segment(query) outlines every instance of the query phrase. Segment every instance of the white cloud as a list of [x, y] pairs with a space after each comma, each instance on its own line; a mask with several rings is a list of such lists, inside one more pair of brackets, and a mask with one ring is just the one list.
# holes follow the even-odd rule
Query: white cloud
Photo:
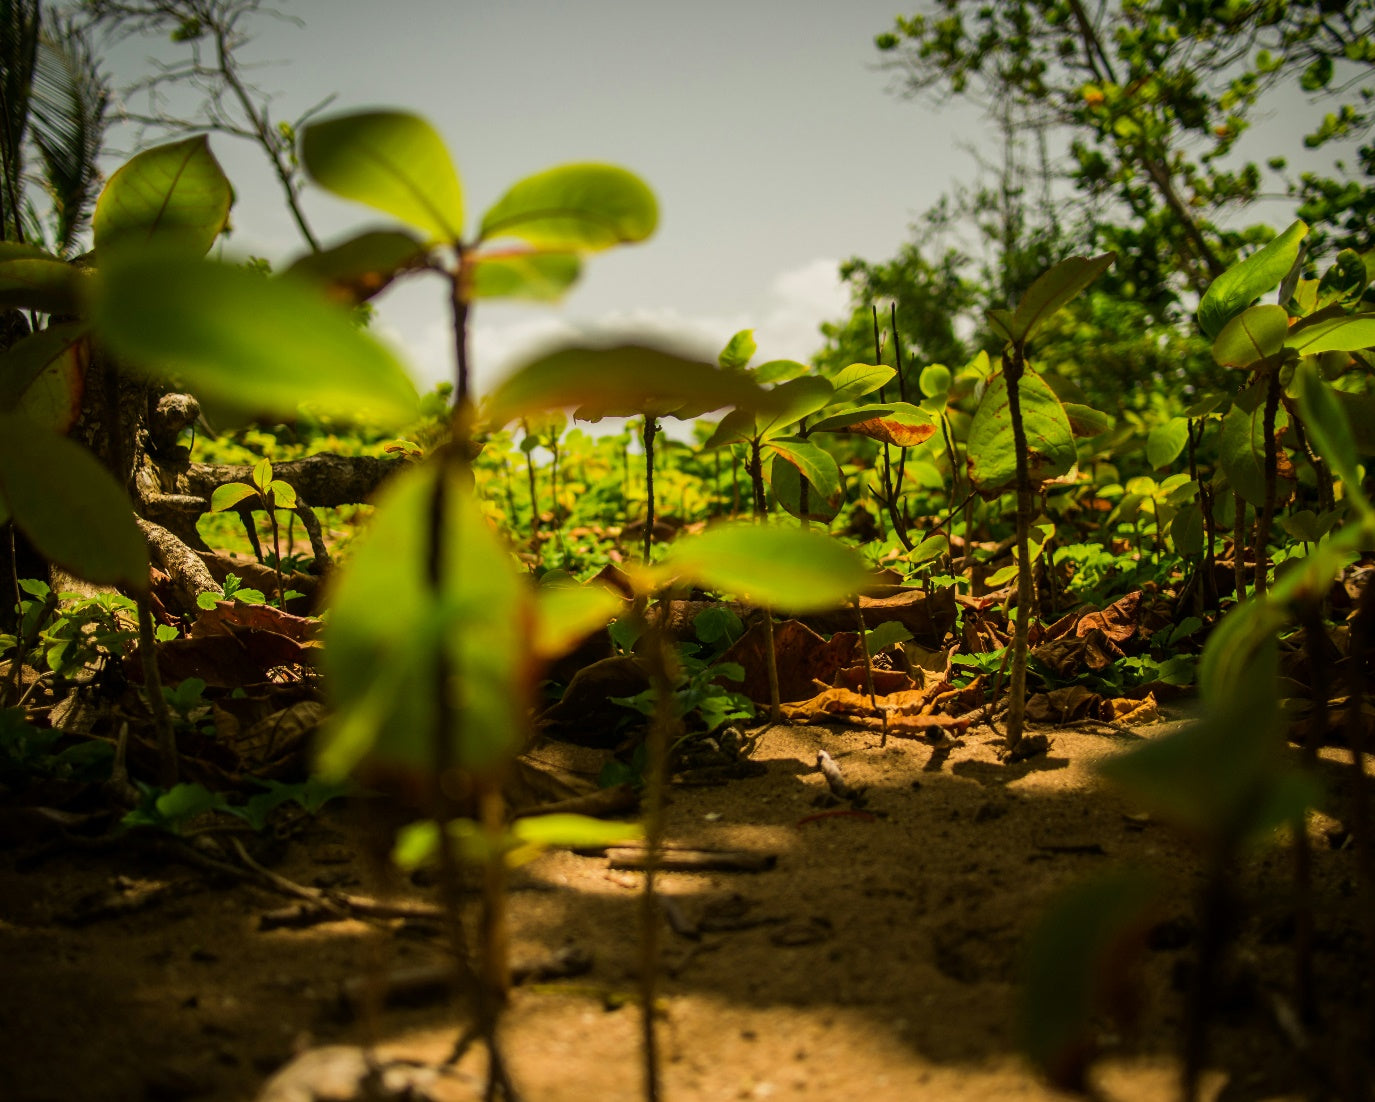
[[755, 328], [761, 355], [771, 359], [785, 358], [806, 361], [819, 350], [824, 342], [818, 331], [821, 323], [844, 318], [848, 308], [850, 294], [838, 274], [839, 261], [832, 259], [817, 259], [801, 267], [784, 272], [773, 281], [768, 294], [766, 310]]
[[[730, 337], [740, 329], [753, 328], [759, 348], [757, 360], [789, 358], [805, 361], [821, 347], [819, 324], [845, 316], [849, 295], [837, 275], [838, 261], [821, 258], [779, 274], [761, 294], [755, 309], [716, 315], [688, 315], [669, 305], [609, 311], [593, 317], [578, 317], [547, 308], [506, 305], [483, 306], [474, 312], [469, 338], [474, 390], [482, 394], [525, 360], [553, 345], [577, 339], [600, 341], [641, 339], [671, 346], [711, 361]], [[433, 299], [390, 294], [380, 306], [374, 332], [403, 351], [423, 388], [453, 376], [453, 337], [448, 317], [436, 317]]]

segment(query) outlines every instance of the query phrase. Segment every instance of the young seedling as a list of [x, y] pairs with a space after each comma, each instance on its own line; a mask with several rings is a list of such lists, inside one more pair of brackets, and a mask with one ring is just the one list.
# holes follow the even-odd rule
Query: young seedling
[[1008, 754], [1017, 753], [1025, 718], [1027, 648], [1033, 585], [1029, 537], [1033, 516], [1033, 485], [1068, 472], [1077, 458], [1070, 422], [1057, 396], [1027, 365], [1027, 343], [1046, 322], [1110, 266], [1116, 255], [1110, 253], [1091, 259], [1074, 256], [1052, 267], [1030, 286], [1015, 311], [1000, 309], [989, 312], [990, 326], [1007, 342], [1002, 355], [1002, 371], [990, 381], [974, 417], [968, 443], [971, 482], [985, 495], [993, 496], [1011, 487], [1016, 493], [1016, 553], [1018, 568], [1017, 601], [1006, 735]]
[[[257, 505], [267, 513], [271, 527], [273, 547], [273, 567], [276, 579], [278, 606], [285, 611], [286, 594], [282, 579], [279, 528], [276, 513], [277, 508], [293, 510], [297, 507], [297, 495], [295, 489], [285, 481], [273, 478], [273, 468], [269, 459], [264, 458], [253, 467], [251, 483], [230, 483], [217, 487], [211, 498], [210, 511], [217, 512], [239, 507], [249, 498], [256, 498]], [[246, 523], [251, 524], [251, 518], [246, 518]]]

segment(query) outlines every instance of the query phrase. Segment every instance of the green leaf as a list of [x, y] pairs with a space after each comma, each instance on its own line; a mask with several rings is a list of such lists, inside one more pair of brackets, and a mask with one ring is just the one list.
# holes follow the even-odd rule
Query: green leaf
[[[1016, 484], [1016, 460], [1012, 422], [1005, 376], [1000, 371], [989, 382], [972, 421], [967, 442], [969, 475], [974, 486], [985, 496], [992, 496]], [[1033, 484], [1063, 475], [1073, 467], [1077, 455], [1067, 416], [1054, 393], [1039, 375], [1028, 369], [1020, 380], [1019, 397], [1028, 451], [1027, 461], [1028, 477]]]
[[736, 593], [759, 605], [798, 613], [842, 606], [871, 579], [861, 557], [822, 532], [740, 522], [724, 524], [675, 543], [663, 563], [664, 572], [711, 590]]
[[949, 368], [943, 364], [932, 364], [923, 369], [919, 377], [919, 387], [923, 395], [928, 398], [941, 397], [947, 395], [953, 382], [953, 377]]
[[1175, 514], [1170, 523], [1170, 535], [1175, 551], [1180, 555], [1195, 557], [1203, 553], [1205, 541], [1205, 531], [1201, 506], [1196, 501], [1183, 506]]
[[873, 365], [857, 363], [846, 366], [829, 379], [834, 392], [832, 401], [836, 403], [854, 401], [883, 387], [895, 377], [896, 371], [891, 367], [884, 365]]
[[[636, 840], [644, 835], [640, 824], [608, 821], [570, 814], [555, 813], [518, 819], [504, 832], [493, 839], [471, 820], [462, 819], [449, 822], [448, 831], [461, 858], [470, 863], [481, 864], [499, 855], [507, 866], [518, 866], [550, 848], [589, 848]], [[416, 869], [437, 859], [439, 834], [434, 820], [424, 820], [407, 825], [398, 833], [391, 860], [403, 871]]]
[[690, 403], [711, 408], [734, 405], [766, 409], [773, 400], [770, 394], [745, 377], [662, 348], [634, 344], [603, 346], [571, 346], [544, 354], [520, 367], [492, 392], [485, 409], [487, 421], [496, 427], [536, 412], [581, 406], [579, 415], [591, 419], [655, 406], [669, 412]]
[[271, 462], [269, 458], [264, 457], [254, 464], [251, 474], [252, 483], [260, 492], [265, 494], [272, 480], [273, 471]]
[[1154, 469], [1161, 469], [1170, 466], [1184, 450], [1188, 440], [1188, 423], [1185, 419], [1176, 417], [1153, 428], [1147, 436], [1146, 453], [1149, 464]]
[[[1316, 793], [1288, 774], [1283, 744], [1284, 717], [1279, 708], [1277, 650], [1274, 633], [1284, 615], [1263, 602], [1252, 601], [1227, 616], [1210, 637], [1199, 669], [1199, 682], [1206, 708], [1202, 719], [1186, 731], [1156, 739], [1099, 767], [1102, 773], [1152, 810], [1170, 818], [1215, 845], [1227, 846], [1264, 833], [1288, 816], [1301, 811]], [[1238, 623], [1223, 630], [1234, 617]]]
[[1097, 1051], [1097, 1038], [1103, 1017], [1124, 1006], [1123, 985], [1130, 979], [1134, 956], [1140, 952], [1162, 888], [1151, 875], [1128, 868], [1097, 875], [1061, 891], [1041, 915], [1028, 942], [1020, 1000], [1020, 1031], [1023, 1045], [1032, 1063], [1059, 1089], [1082, 1091], [1086, 1084], [1086, 1072]]
[[1004, 335], [1014, 343], [1026, 343], [1056, 313], [1098, 278], [1116, 260], [1116, 254], [1111, 252], [1091, 258], [1071, 256], [1059, 262], [1036, 279], [1024, 294], [1010, 322], [1003, 319]]
[[725, 369], [740, 370], [746, 367], [757, 351], [757, 346], [753, 329], [743, 329], [734, 334], [718, 356], [718, 365]]
[[369, 111], [339, 116], [307, 126], [302, 135], [301, 152], [306, 171], [318, 185], [344, 198], [357, 201], [394, 216], [425, 235], [427, 242], [460, 243], [463, 236], [463, 198], [459, 177], [443, 139], [426, 120], [414, 114], [397, 111]]
[[1252, 255], [1234, 265], [1212, 282], [1199, 304], [1198, 319], [1205, 335], [1211, 340], [1217, 338], [1226, 324], [1260, 296], [1280, 285], [1300, 257], [1300, 250], [1309, 229], [1302, 221], [1296, 221], [1272, 241]]
[[332, 299], [352, 306], [368, 300], [387, 287], [399, 273], [419, 268], [427, 260], [428, 248], [418, 238], [401, 231], [369, 231], [357, 235], [333, 247], [305, 255], [289, 265], [287, 274], [311, 279], [324, 285]]
[[70, 314], [78, 311], [81, 275], [75, 267], [63, 261], [32, 258], [0, 260], [0, 309], [22, 309], [51, 314]]
[[736, 409], [726, 414], [703, 445], [703, 449], [707, 450], [731, 444], [747, 442], [753, 439], [758, 431], [754, 411], [747, 409]]
[[96, 252], [102, 259], [113, 250], [125, 249], [133, 251], [149, 247], [167, 248], [202, 257], [226, 226], [233, 197], [231, 185], [210, 150], [207, 137], [202, 135], [153, 148], [138, 154], [113, 174], [100, 195], [91, 221]]
[[581, 274], [582, 262], [576, 254], [565, 252], [524, 252], [472, 254], [468, 257], [466, 271], [471, 275], [471, 298], [519, 298], [540, 301], [558, 300], [577, 280]]
[[176, 785], [158, 798], [155, 805], [158, 813], [170, 824], [175, 824], [217, 808], [225, 801], [220, 794], [212, 792], [201, 785], [184, 783]]
[[756, 437], [767, 437], [770, 433], [781, 434], [801, 420], [826, 406], [831, 399], [833, 392], [831, 382], [818, 376], [809, 375], [791, 379], [772, 388], [770, 394], [772, 403], [769, 413], [757, 417]]
[[807, 515], [809, 519], [829, 520], [835, 516], [843, 499], [844, 493], [839, 467], [834, 457], [814, 443], [797, 438], [775, 438], [764, 446], [775, 454], [769, 478], [779, 500], [791, 515], [801, 516], [801, 486], [804, 479], [809, 485]]
[[258, 414], [294, 417], [298, 406], [306, 400], [328, 415], [351, 419], [364, 417], [395, 426], [415, 419], [418, 400], [414, 386], [399, 360], [377, 340], [355, 326], [345, 310], [329, 302], [318, 288], [292, 278], [265, 279], [243, 268], [204, 261], [154, 256], [126, 257], [104, 273], [91, 315], [100, 335], [134, 366], [179, 378], [197, 393]]
[[547, 661], [562, 656], [597, 629], [602, 628], [623, 611], [626, 605], [624, 598], [609, 588], [599, 584], [541, 587], [536, 596], [534, 629], [531, 642], [531, 650], [536, 658]]
[[1350, 249], [1344, 249], [1338, 255], [1329, 269], [1319, 281], [1316, 308], [1322, 308], [1337, 302], [1356, 304], [1369, 284], [1371, 277], [1360, 255]]
[[808, 365], [789, 359], [775, 359], [759, 364], [748, 372], [754, 381], [762, 385], [784, 382], [790, 381], [810, 373]]
[[85, 448], [18, 415], [0, 413], [0, 495], [17, 525], [44, 556], [90, 582], [120, 585], [138, 593], [147, 592], [149, 563], [146, 541], [135, 523], [132, 502], [107, 469]]
[[1005, 308], [992, 308], [986, 315], [990, 326], [997, 335], [1009, 343], [1015, 343], [1017, 329], [1014, 312]]
[[1097, 437], [1112, 429], [1116, 423], [1113, 417], [1084, 404], [1063, 402], [1062, 406], [1070, 425], [1071, 432], [1075, 439], [1081, 439]]
[[620, 167], [595, 163], [562, 165], [531, 176], [515, 184], [483, 217], [479, 239], [514, 236], [542, 248], [564, 250], [600, 250], [617, 244], [642, 241], [653, 233], [658, 223], [658, 207], [653, 193], [639, 177]]
[[17, 342], [0, 357], [0, 410], [19, 412], [38, 424], [64, 434], [77, 419], [89, 360], [88, 327], [83, 323], [63, 323], [34, 333]]
[[1347, 352], [1375, 348], [1375, 314], [1358, 314], [1334, 319], [1303, 327], [1296, 327], [1284, 342], [1285, 346], [1296, 350], [1303, 355], [1316, 355], [1326, 352]]
[[1330, 386], [1320, 378], [1315, 362], [1304, 358], [1297, 367], [1295, 380], [1299, 388], [1299, 402], [1304, 425], [1318, 453], [1342, 482], [1346, 499], [1352, 502], [1363, 515], [1370, 517], [1371, 507], [1363, 492], [1358, 463], [1358, 453], [1347, 416]]
[[941, 533], [924, 538], [907, 556], [908, 562], [913, 565], [920, 565], [933, 561], [941, 556], [949, 553], [949, 542], [946, 536]]
[[60, 258], [38, 246], [22, 242], [4, 240], [0, 240], [0, 263], [18, 259], [40, 259], [57, 262], [61, 262]]
[[[1264, 427], [1263, 402], [1259, 402], [1250, 411], [1239, 404], [1234, 406], [1223, 419], [1219, 459], [1231, 487], [1250, 504], [1258, 508], [1263, 507], [1265, 498], [1264, 460], [1266, 441]], [[1282, 405], [1277, 412], [1276, 433], [1288, 422]]]
[[[427, 775], [435, 760], [435, 743], [441, 735], [449, 742], [448, 756], [457, 768], [494, 771], [525, 744], [529, 684], [526, 631], [533, 598], [500, 539], [487, 524], [469, 486], [458, 472], [441, 473], [435, 464], [421, 464], [401, 470], [382, 490], [369, 528], [352, 547], [352, 559], [334, 578], [321, 661], [334, 713], [319, 760], [320, 773], [336, 780], [366, 761]], [[449, 694], [450, 726], [440, 733], [436, 695], [441, 688]], [[438, 591], [431, 581], [431, 544], [442, 546]], [[442, 516], [443, 529], [432, 534], [435, 516]]]
[[292, 510], [296, 508], [298, 499], [295, 487], [282, 480], [273, 480], [267, 488], [266, 495], [271, 498], [274, 508]]
[[244, 483], [229, 483], [217, 487], [213, 492], [210, 504], [210, 512], [218, 512], [233, 508], [247, 498], [256, 497], [258, 492], [254, 486]]
[[1276, 305], [1257, 305], [1247, 309], [1229, 321], [1218, 335], [1211, 348], [1215, 362], [1222, 366], [1248, 368], [1275, 355], [1284, 347], [1288, 333], [1288, 316], [1284, 308]]
[[938, 422], [934, 414], [911, 403], [894, 402], [890, 403], [857, 406], [825, 418], [811, 427], [811, 432], [822, 431], [856, 433], [899, 447], [912, 447], [922, 444], [937, 433]]
[[888, 620], [879, 624], [873, 629], [866, 632], [866, 643], [870, 654], [875, 655], [895, 645], [912, 640], [914, 637], [910, 631], [898, 621]]
[[633, 841], [643, 837], [643, 828], [639, 823], [611, 822], [587, 816], [564, 813], [552, 813], [519, 818], [511, 824], [511, 832], [520, 842], [546, 848], [590, 848]]

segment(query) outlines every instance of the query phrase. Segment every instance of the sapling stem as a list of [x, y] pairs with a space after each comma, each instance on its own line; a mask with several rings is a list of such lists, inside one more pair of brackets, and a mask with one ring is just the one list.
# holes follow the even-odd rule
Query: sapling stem
[[[15, 606], [19, 629], [17, 642], [11, 661], [11, 681], [8, 695], [10, 706], [22, 705], [29, 694], [22, 689], [22, 678], [25, 658], [35, 645], [43, 625], [56, 610], [59, 603], [59, 594], [50, 590], [30, 624], [25, 626], [19, 610], [22, 606], [22, 597], [17, 598]], [[20, 593], [16, 580], [16, 594]], [[37, 679], [30, 688], [38, 684]]]
[[1265, 495], [1263, 509], [1257, 521], [1256, 538], [1256, 563], [1253, 584], [1258, 595], [1266, 593], [1268, 568], [1268, 541], [1273, 518], [1277, 488], [1278, 462], [1278, 443], [1274, 435], [1280, 397], [1280, 388], [1277, 370], [1271, 370], [1268, 377], [1263, 419], [1263, 430], [1265, 441], [1264, 467]]
[[[1346, 712], [1345, 727], [1354, 773], [1351, 789], [1351, 832], [1355, 842], [1361, 900], [1358, 912], [1363, 916], [1365, 927], [1363, 944], [1359, 950], [1365, 959], [1354, 963], [1357, 974], [1370, 975], [1375, 967], [1375, 824], [1372, 820], [1372, 785], [1365, 761], [1369, 746], [1365, 707], [1368, 690], [1367, 669], [1372, 653], [1372, 638], [1375, 634], [1375, 588], [1368, 585], [1362, 591], [1356, 614], [1351, 620], [1346, 670], [1349, 696]], [[1375, 1036], [1375, 998], [1367, 994], [1363, 1006], [1365, 1036]]]
[[274, 559], [274, 572], [277, 590], [277, 601], [279, 609], [285, 612], [285, 589], [282, 575], [279, 530], [274, 503], [269, 499], [267, 511], [271, 527]]
[[1234, 527], [1233, 536], [1234, 540], [1233, 565], [1235, 595], [1238, 603], [1246, 599], [1246, 579], [1244, 563], [1244, 544], [1246, 527], [1245, 523], [1246, 505], [1245, 499], [1238, 493], [1234, 493]]
[[[896, 313], [897, 305], [894, 301], [890, 306], [890, 324], [895, 354], [895, 368], [900, 400], [904, 403], [908, 400], [900, 334], [897, 325]], [[899, 492], [905, 481], [905, 469], [909, 449], [903, 446], [900, 450], [897, 476], [895, 483], [895, 493]], [[907, 517], [904, 513], [902, 531], [906, 533]]]
[[[488, 1075], [483, 1094], [486, 1102], [502, 1097], [512, 1102], [518, 1097], [499, 1046], [498, 1029], [500, 1010], [506, 994], [504, 855], [496, 840], [504, 829], [499, 773], [490, 770], [472, 778], [479, 823], [489, 843], [485, 854], [478, 967], [472, 963], [463, 926], [460, 867], [448, 826], [457, 813], [447, 784], [459, 765], [455, 751], [460, 742], [462, 714], [451, 693], [462, 690], [462, 671], [455, 668], [445, 632], [437, 651], [435, 695], [435, 737], [432, 749], [431, 815], [437, 827], [440, 862], [440, 890], [455, 961], [457, 986], [471, 990], [475, 1024], [488, 1054]], [[452, 274], [452, 304], [456, 357], [456, 399], [452, 419], [452, 441], [437, 454], [438, 471], [432, 500], [427, 555], [427, 580], [438, 601], [443, 599], [445, 568], [452, 572], [461, 542], [447, 536], [448, 491], [451, 474], [467, 475], [473, 407], [468, 395], [469, 376], [465, 254], [460, 246], [458, 262]], [[539, 516], [532, 488], [532, 514]], [[454, 1059], [466, 1042], [461, 1037]]]
[[877, 701], [873, 678], [872, 665], [866, 626], [862, 610], [860, 595], [856, 594], [854, 598], [854, 607], [863, 663], [866, 690], [870, 700], [871, 708], [882, 716], [882, 730], [880, 748], [885, 748], [888, 736], [888, 724], [889, 714], [886, 708], [880, 711]]
[[[771, 609], [762, 607], [767, 669], [770, 696], [770, 724], [777, 725], [783, 722], [775, 645], [774, 628]], [[766, 501], [762, 473], [761, 440], [756, 438], [751, 441], [751, 453], [749, 468], [753, 487], [755, 522], [759, 524], [765, 523]]]
[[1198, 495], [1204, 531], [1205, 546], [1199, 578], [1197, 613], [1217, 608], [1218, 601], [1214, 571], [1215, 555], [1215, 521], [1212, 511], [1212, 490], [1199, 479], [1196, 457], [1197, 444], [1202, 438], [1204, 421], [1192, 418], [1187, 422], [1186, 437], [1187, 455], [1190, 477], [1198, 489]]
[[659, 912], [655, 892], [662, 847], [668, 749], [676, 740], [680, 724], [675, 708], [674, 689], [675, 659], [666, 632], [667, 615], [662, 615], [647, 630], [649, 675], [655, 701], [653, 717], [646, 738], [645, 805], [645, 835], [646, 857], [644, 888], [639, 900], [638, 919], [640, 946], [640, 993], [644, 1091], [646, 1102], [657, 1102], [661, 1097], [660, 1061], [654, 1016], [658, 985], [659, 955]]
[[170, 789], [178, 782], [179, 762], [174, 730], [163, 691], [155, 650], [156, 641], [150, 601], [147, 592], [136, 596], [139, 624], [139, 651], [145, 689], [156, 735], [159, 757], [159, 785], [165, 789]]
[[654, 444], [659, 430], [658, 419], [646, 413], [643, 418], [642, 431], [642, 438], [645, 455], [646, 499], [646, 521], [643, 539], [643, 561], [649, 565], [651, 555], [655, 517], [654, 463]]
[[1015, 751], [1022, 737], [1025, 716], [1026, 670], [1030, 608], [1032, 601], [1032, 566], [1029, 555], [1029, 531], [1032, 507], [1025, 428], [1021, 418], [1020, 381], [1025, 369], [1024, 351], [1021, 343], [1016, 343], [1002, 356], [1014, 442], [1016, 479], [1016, 551], [1018, 571], [1017, 599], [1009, 692], [1010, 697], [1006, 731], [1006, 744], [1009, 752]]
[[774, 725], [783, 723], [779, 682], [772, 610], [768, 608], [761, 608], [767, 655], [767, 668], [770, 697], [770, 723]]
[[531, 514], [531, 524], [530, 539], [532, 547], [537, 544], [541, 528], [537, 489], [537, 482], [531, 449], [525, 450]]
[[[883, 492], [881, 497], [875, 494], [883, 504], [889, 516], [893, 530], [905, 550], [910, 551], [914, 548], [907, 531], [906, 522], [900, 511], [893, 476], [890, 446], [886, 441], [882, 445], [882, 478]], [[882, 342], [876, 305], [871, 307], [872, 315], [875, 355], [874, 364], [882, 364]], [[879, 402], [886, 402], [884, 386], [878, 389]]]

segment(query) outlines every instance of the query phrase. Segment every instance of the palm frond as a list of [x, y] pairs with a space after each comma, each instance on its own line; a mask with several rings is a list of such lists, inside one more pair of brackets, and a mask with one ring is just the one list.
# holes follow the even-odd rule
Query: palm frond
[[20, 214], [24, 187], [23, 145], [29, 118], [30, 93], [40, 33], [41, 19], [39, 0], [0, 0], [0, 240], [23, 239]]
[[98, 160], [103, 144], [111, 95], [110, 84], [94, 58], [86, 35], [69, 21], [48, 18], [43, 28], [34, 65], [31, 105], [31, 138], [44, 167], [41, 181], [52, 203], [55, 245], [60, 255], [69, 256], [77, 252], [80, 234], [87, 226], [101, 182]]

